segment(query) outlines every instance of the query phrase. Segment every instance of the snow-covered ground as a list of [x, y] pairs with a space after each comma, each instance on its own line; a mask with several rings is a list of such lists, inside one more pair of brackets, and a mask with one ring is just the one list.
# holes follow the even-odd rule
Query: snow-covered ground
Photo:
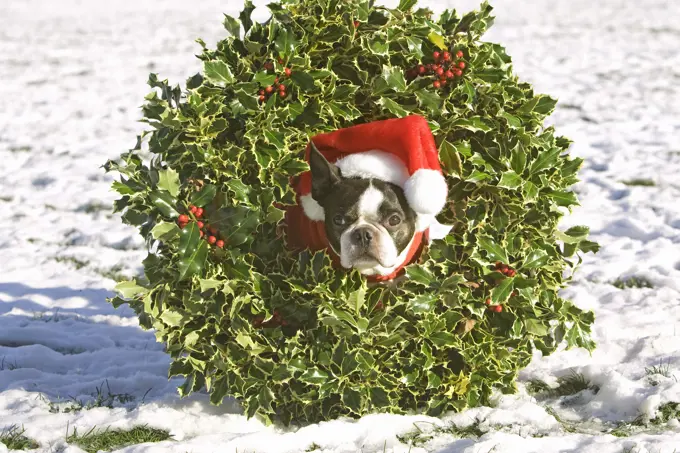
[[[387, 452], [670, 453], [680, 450], [679, 421], [628, 427], [628, 438], [603, 433], [620, 423], [655, 417], [658, 406], [680, 399], [680, 103], [680, 2], [669, 0], [554, 0], [496, 1], [497, 22], [487, 39], [506, 44], [520, 76], [561, 101], [551, 120], [561, 133], [574, 139], [573, 154], [587, 158], [577, 190], [583, 205], [564, 224], [589, 224], [602, 253], [587, 256], [574, 284], [564, 294], [597, 315], [594, 335], [599, 347], [591, 356], [583, 350], [560, 352], [548, 358], [537, 357], [521, 375], [522, 384], [538, 378], [554, 386], [558, 377], [578, 372], [600, 389], [560, 398], [538, 398], [526, 392], [499, 398], [495, 407], [474, 409], [442, 418], [373, 415], [357, 421], [339, 420], [294, 430], [263, 426], [240, 415], [236, 403], [212, 408], [203, 394], [179, 401], [175, 389], [179, 381], [166, 380], [169, 359], [151, 333], [142, 331], [129, 307], [114, 310], [107, 302], [117, 274], [135, 276], [144, 253], [138, 234], [109, 214], [111, 180], [99, 167], [106, 160], [133, 146], [148, 71], [178, 83], [199, 70], [197, 36], [211, 44], [223, 34], [221, 13], [239, 11], [241, 0], [119, 0], [106, 2], [75, 0], [0, 0], [0, 232], [0, 428], [23, 424], [27, 435], [40, 443], [42, 451], [82, 451], [65, 443], [66, 430], [146, 424], [170, 430], [174, 440], [128, 447], [125, 452], [302, 452], [315, 445], [325, 453]], [[435, 432], [432, 439], [411, 448], [397, 438], [419, 428], [425, 432], [454, 423], [458, 427], [476, 423], [485, 434], [467, 439]], [[97, 391], [119, 395], [113, 409], [103, 407], [66, 412], [74, 403], [49, 404], [72, 397], [87, 404]], [[634, 276], [647, 278], [654, 287], [618, 289], [610, 282]], [[421, 1], [438, 11], [447, 5], [470, 10], [476, 1]], [[660, 365], [667, 376], [648, 376], [646, 369]], [[651, 186], [623, 184], [635, 178], [653, 181]]]

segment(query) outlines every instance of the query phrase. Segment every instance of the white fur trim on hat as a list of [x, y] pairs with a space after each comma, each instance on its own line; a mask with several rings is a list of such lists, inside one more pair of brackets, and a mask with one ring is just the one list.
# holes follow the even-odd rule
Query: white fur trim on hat
[[406, 181], [403, 187], [405, 196], [409, 204], [414, 211], [419, 214], [434, 215], [438, 214], [444, 207], [446, 203], [448, 188], [445, 179], [441, 173], [435, 170], [427, 169], [419, 169]]
[[335, 165], [340, 168], [342, 176], [347, 178], [351, 177], [372, 178], [392, 183], [401, 187], [403, 187], [409, 176], [408, 170], [402, 160], [393, 154], [378, 150], [365, 151], [367, 152], [350, 154], [336, 161]]
[[300, 196], [300, 202], [302, 206], [303, 210], [308, 218], [314, 221], [325, 221], [325, 213], [324, 209], [317, 201], [312, 198], [311, 194]]

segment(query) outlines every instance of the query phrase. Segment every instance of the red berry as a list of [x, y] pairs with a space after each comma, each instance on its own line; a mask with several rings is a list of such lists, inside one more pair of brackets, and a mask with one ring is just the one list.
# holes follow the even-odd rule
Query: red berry
[[260, 95], [261, 96], [265, 94], [265, 92], [262, 88], [260, 91], [259, 89], [258, 95]]
[[260, 95], [259, 97], [259, 101], [262, 102], [263, 102], [267, 99], [266, 98], [264, 95]]
[[462, 76], [463, 72], [461, 69], [457, 68], [454, 71], [455, 76], [459, 77]]
[[360, 22], [357, 20], [356, 19], [353, 23], [354, 27], [357, 28], [360, 26]]
[[226, 243], [222, 240], [217, 240], [216, 242], [216, 246], [219, 248], [223, 248], [225, 244]]
[[199, 236], [201, 239], [204, 235], [204, 232], [199, 230]]
[[436, 74], [441, 77], [441, 76], [445, 74], [445, 72], [444, 68], [440, 67], [438, 67], [436, 71]]
[[285, 68], [284, 72], [287, 77], [290, 77], [292, 73], [292, 70], [289, 68]]
[[485, 305], [490, 306], [492, 302], [490, 298], [487, 298], [485, 301]]
[[445, 61], [449, 61], [451, 59], [451, 55], [450, 53], [445, 51], [442, 55], [443, 60]]
[[215, 244], [217, 240], [216, 237], [211, 235], [212, 236], [209, 236], [207, 240], [210, 245]]
[[456, 53], [456, 57], [459, 58], [463, 58], [464, 54], [463, 51], [459, 50]]
[[279, 64], [284, 64], [284, 62], [283, 58], [279, 57], [278, 56], [277, 60]]
[[441, 87], [441, 83], [438, 81], [434, 81], [433, 83], [433, 87], [437, 89], [439, 89]]
[[265, 90], [266, 92], [266, 93], [270, 94], [274, 91], [274, 87], [272, 86], [268, 86], [268, 88], [267, 86]]
[[454, 76], [453, 72], [449, 70], [450, 71], [446, 71], [445, 76], [450, 79], [453, 78], [454, 78]]
[[280, 92], [281, 91], [285, 91], [286, 90], [286, 86], [284, 84], [280, 84], [278, 88]]
[[516, 271], [512, 269], [511, 269], [505, 274], [509, 277], [514, 277], [516, 275]]
[[435, 61], [438, 61], [440, 58], [440, 52], [436, 51], [433, 52], [433, 57]]
[[214, 235], [216, 235], [218, 231], [214, 226], [210, 225], [208, 227], [209, 232]]
[[466, 65], [467, 64], [463, 61], [461, 61], [458, 63], [458, 67], [461, 69], [465, 69]]
[[198, 225], [199, 229], [202, 229], [204, 227], [204, 223], [201, 221], [197, 221], [197, 227]]
[[190, 205], [189, 210], [191, 213], [195, 213], [195, 212], [198, 208], [196, 206], [192, 205]]
[[281, 98], [285, 98], [287, 95], [288, 94], [284, 91], [280, 91], [279, 94], [279, 95]]
[[189, 217], [186, 215], [181, 215], [178, 217], [178, 221], [181, 223], [187, 223], [189, 221]]
[[194, 214], [195, 214], [196, 217], [199, 218], [202, 216], [204, 211], [203, 208], [197, 208], [197, 209]]
[[495, 268], [498, 269], [500, 269], [503, 265], [503, 263], [499, 261], [498, 260], [495, 264]]
[[419, 65], [418, 68], [418, 73], [422, 75], [425, 74], [426, 70], [425, 66], [421, 65]]
[[503, 311], [503, 307], [501, 305], [497, 305], [493, 307], [492, 306], [492, 310], [497, 313], [499, 313]]
[[445, 78], [441, 78], [443, 79], [440, 79], [440, 85], [443, 87], [447, 85], [447, 80]]

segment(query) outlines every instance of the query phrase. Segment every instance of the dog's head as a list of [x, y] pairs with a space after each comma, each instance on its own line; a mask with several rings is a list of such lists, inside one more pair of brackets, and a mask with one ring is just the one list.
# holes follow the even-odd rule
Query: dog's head
[[365, 275], [388, 275], [398, 266], [402, 264], [415, 236], [417, 215], [407, 203], [402, 187], [376, 179], [348, 178], [343, 177], [339, 168], [327, 160], [311, 142], [310, 148], [310, 167], [312, 178], [312, 198], [324, 208], [326, 234], [332, 248], [340, 258], [341, 265], [346, 268], [355, 268]]

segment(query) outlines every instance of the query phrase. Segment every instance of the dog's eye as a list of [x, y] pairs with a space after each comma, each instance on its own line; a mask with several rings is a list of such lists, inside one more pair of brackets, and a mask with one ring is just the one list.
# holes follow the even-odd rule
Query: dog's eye
[[398, 225], [401, 223], [401, 219], [400, 216], [396, 215], [392, 215], [388, 220], [389, 225], [394, 226]]
[[333, 223], [338, 226], [342, 226], [346, 224], [346, 217], [342, 215], [336, 215], [333, 219]]

